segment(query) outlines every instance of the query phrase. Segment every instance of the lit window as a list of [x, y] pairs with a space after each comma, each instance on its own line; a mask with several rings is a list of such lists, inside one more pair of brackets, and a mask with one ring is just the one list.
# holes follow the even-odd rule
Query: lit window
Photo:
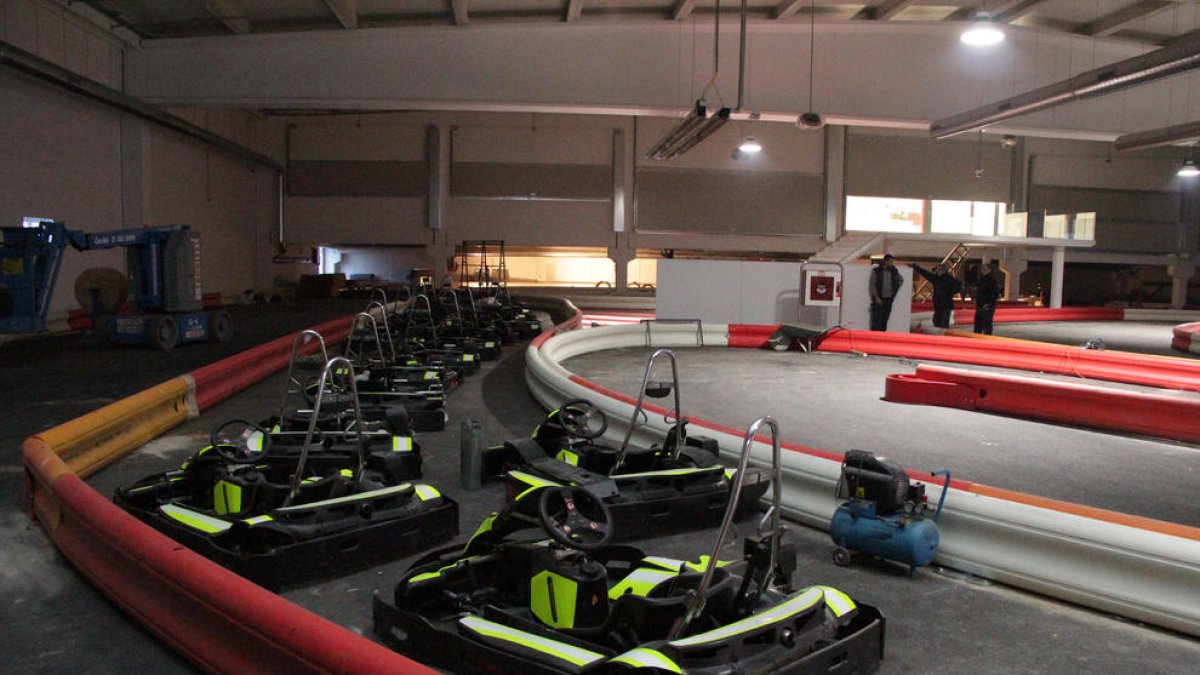
[[978, 236], [996, 236], [997, 224], [1003, 221], [1007, 206], [1002, 203], [943, 200], [932, 200], [930, 232], [935, 233], [968, 234]]
[[924, 229], [925, 215], [925, 201], [920, 199], [910, 199], [887, 197], [872, 197], [848, 196], [846, 200], [846, 230], [851, 231], [864, 231], [910, 233], [922, 233]]

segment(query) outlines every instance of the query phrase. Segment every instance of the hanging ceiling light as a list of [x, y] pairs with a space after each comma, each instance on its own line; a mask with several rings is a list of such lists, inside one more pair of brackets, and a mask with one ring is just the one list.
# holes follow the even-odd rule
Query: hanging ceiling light
[[1191, 158], [1187, 158], [1184, 162], [1181, 168], [1177, 172], [1176, 176], [1188, 178], [1200, 175], [1200, 170]]
[[992, 19], [991, 15], [987, 11], [982, 11], [977, 14], [976, 19], [968, 29], [960, 35], [960, 39], [963, 43], [973, 46], [988, 46], [996, 44], [1005, 39], [1005, 34]]
[[762, 151], [763, 147], [752, 135], [747, 135], [744, 140], [738, 148], [739, 151], [746, 154], [756, 154]]

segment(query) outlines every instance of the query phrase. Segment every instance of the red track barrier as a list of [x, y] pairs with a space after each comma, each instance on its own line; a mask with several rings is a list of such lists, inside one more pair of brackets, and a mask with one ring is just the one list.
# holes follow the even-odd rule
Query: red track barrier
[[[287, 335], [196, 370], [190, 374], [196, 384], [196, 402], [201, 412], [260, 381], [273, 373], [286, 367], [290, 357], [294, 335]], [[328, 347], [346, 339], [349, 333], [351, 318], [347, 317], [326, 322], [312, 328], [323, 336]], [[303, 353], [312, 353], [318, 350], [318, 343], [314, 341], [303, 347]]]
[[767, 339], [779, 329], [778, 325], [770, 326], [735, 324], [728, 324], [728, 347], [735, 348], [750, 348], [755, 349], [767, 347]]
[[1073, 425], [1128, 432], [1186, 442], [1200, 442], [1200, 404], [1198, 400], [1103, 387], [925, 365], [919, 365], [914, 375], [889, 375], [886, 379], [884, 399], [894, 402], [933, 405], [991, 412]]
[[1171, 347], [1176, 350], [1188, 353], [1200, 353], [1200, 322], [1195, 322], [1177, 325], [1173, 329], [1173, 336]]
[[949, 336], [845, 330], [827, 334], [818, 344], [820, 350], [835, 352], [860, 352], [875, 355], [916, 358], [957, 363], [968, 363], [1013, 369], [1073, 375], [1081, 377], [1188, 391], [1200, 391], [1200, 362], [1191, 359], [1135, 354], [1117, 351], [1090, 350], [1079, 347], [1009, 340], [982, 340]]

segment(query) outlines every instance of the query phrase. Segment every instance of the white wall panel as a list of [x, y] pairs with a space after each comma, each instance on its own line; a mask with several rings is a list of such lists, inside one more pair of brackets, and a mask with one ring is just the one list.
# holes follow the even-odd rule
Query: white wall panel
[[799, 308], [799, 286], [800, 264], [742, 261], [662, 259], [657, 262], [656, 316], [661, 319], [700, 319], [707, 323], [738, 323], [766, 325], [797, 320]]

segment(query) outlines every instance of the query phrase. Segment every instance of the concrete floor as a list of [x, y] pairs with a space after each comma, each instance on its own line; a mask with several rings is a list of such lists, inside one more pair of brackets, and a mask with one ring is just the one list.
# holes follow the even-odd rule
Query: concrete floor
[[[127, 619], [65, 564], [40, 530], [17, 509], [21, 476], [19, 443], [25, 436], [197, 366], [189, 360], [221, 356], [178, 350], [157, 367], [159, 355], [66, 342], [34, 354], [0, 347], [0, 397], [5, 411], [21, 410], [21, 416], [6, 415], [0, 445], [4, 502], [0, 507], [6, 542], [0, 553], [0, 673], [108, 672], [188, 673], [192, 668]], [[910, 579], [900, 567], [867, 562], [840, 569], [829, 561], [832, 545], [825, 533], [794, 525], [800, 557], [800, 580], [835, 585], [862, 601], [878, 605], [888, 617], [887, 656], [882, 673], [1063, 673], [1191, 673], [1200, 659], [1200, 642], [940, 569], [925, 569]], [[898, 415], [879, 399], [883, 373], [910, 365], [865, 358], [850, 368], [849, 357], [745, 352], [745, 358], [767, 357], [743, 378], [721, 378], [721, 367], [689, 367], [692, 354], [682, 363], [684, 409], [738, 427], [766, 411], [754, 405], [740, 410], [728, 403], [730, 386], [762, 390], [783, 419], [787, 438], [832, 450], [855, 446], [881, 451], [879, 438], [887, 438], [891, 455], [915, 468], [942, 461], [964, 477], [1003, 487], [989, 472], [1013, 464], [998, 450], [1027, 432], [1012, 431], [1014, 421], [995, 417], [976, 441], [936, 442], [925, 428], [899, 423], [922, 407], [906, 406]], [[500, 362], [488, 364], [449, 396], [450, 423], [445, 431], [420, 435], [426, 461], [426, 481], [450, 493], [462, 506], [460, 542], [503, 498], [499, 484], [471, 494], [458, 488], [459, 425], [467, 418], [479, 421], [487, 444], [527, 434], [542, 414], [524, 387], [522, 350], [509, 348]], [[202, 444], [212, 426], [227, 418], [265, 416], [277, 405], [281, 378], [277, 377], [234, 398], [93, 477], [89, 482], [104, 494], [125, 483], [174, 465]], [[370, 597], [376, 590], [386, 593], [409, 561], [399, 561], [354, 575], [284, 593], [290, 599], [371, 638]], [[1051, 473], [1038, 467], [1055, 459], [1048, 450], [1078, 442], [1061, 440], [1082, 432], [1049, 427], [1043, 442], [1022, 444], [1019, 465], [1035, 475]], [[637, 384], [642, 368], [639, 356], [631, 353], [628, 360], [581, 373], [621, 390]], [[710, 535], [665, 537], [654, 541], [652, 551], [686, 557], [711, 546]], [[839, 413], [812, 414], [811, 400], [821, 398], [821, 387], [846, 405], [828, 406]], [[1180, 455], [1170, 463], [1196, 462], [1195, 450], [1177, 445]], [[1125, 452], [1143, 442], [1123, 439], [1112, 452]], [[786, 369], [797, 385], [780, 386], [779, 370]], [[358, 310], [358, 301], [339, 308], [344, 316]], [[970, 447], [970, 460], [954, 448]], [[946, 454], [920, 454], [927, 447]], [[1175, 504], [1195, 504], [1191, 495]], [[300, 325], [319, 323], [316, 315]]]

